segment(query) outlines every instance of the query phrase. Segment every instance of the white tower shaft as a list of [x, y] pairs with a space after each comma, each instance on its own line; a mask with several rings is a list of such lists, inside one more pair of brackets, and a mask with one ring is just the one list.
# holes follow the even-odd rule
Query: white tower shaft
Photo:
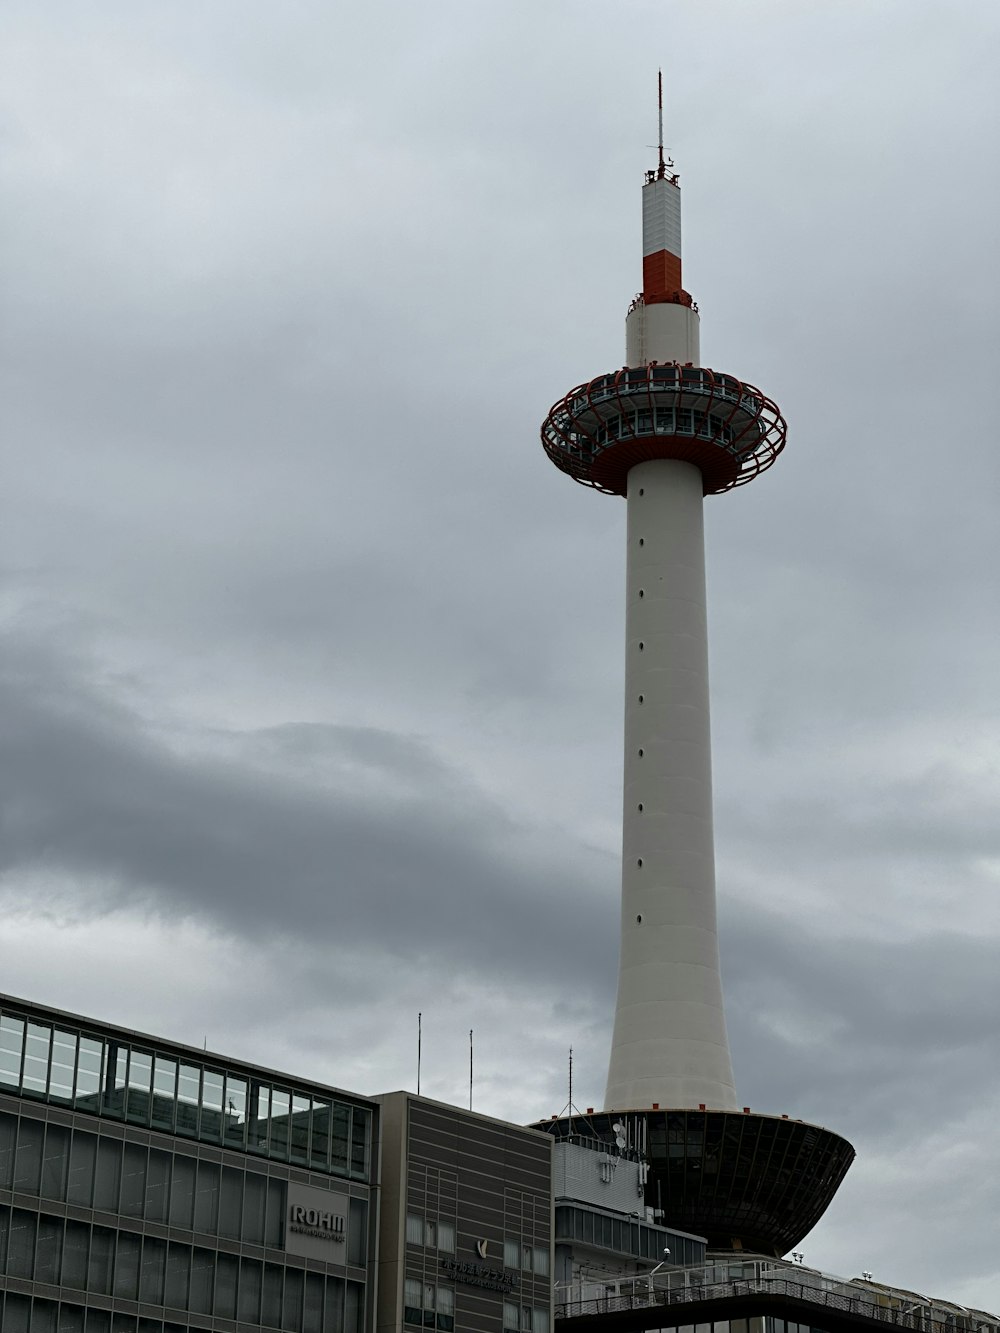
[[619, 984], [605, 1109], [664, 1107], [735, 1109], [737, 1104], [724, 1017], [716, 922], [712, 803], [702, 475], [696, 466], [668, 458], [637, 464], [628, 474], [627, 620], [622, 907]]

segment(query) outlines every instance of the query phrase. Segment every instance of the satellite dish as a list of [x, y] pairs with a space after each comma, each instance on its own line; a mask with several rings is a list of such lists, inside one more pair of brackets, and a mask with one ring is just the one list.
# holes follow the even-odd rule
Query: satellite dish
[[612, 1129], [615, 1134], [615, 1140], [619, 1151], [623, 1150], [627, 1142], [625, 1127], [619, 1120], [612, 1125]]

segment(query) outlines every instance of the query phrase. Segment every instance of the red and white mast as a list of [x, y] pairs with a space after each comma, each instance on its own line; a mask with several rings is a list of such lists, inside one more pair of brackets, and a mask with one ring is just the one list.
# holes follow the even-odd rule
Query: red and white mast
[[657, 169], [647, 172], [642, 194], [643, 286], [627, 316], [626, 327], [627, 363], [631, 366], [644, 365], [652, 361], [699, 365], [699, 317], [690, 294], [684, 290], [682, 278], [681, 203], [680, 182], [672, 161], [664, 155], [663, 137], [662, 78], [659, 74], [659, 136]]

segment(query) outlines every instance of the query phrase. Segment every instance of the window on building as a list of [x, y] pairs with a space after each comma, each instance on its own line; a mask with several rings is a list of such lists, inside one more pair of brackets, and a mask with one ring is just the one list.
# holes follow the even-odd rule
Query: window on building
[[4, 1014], [0, 1021], [0, 1085], [8, 1087], [19, 1088], [21, 1080], [21, 1061], [24, 1038], [24, 1021]]
[[133, 1050], [129, 1061], [126, 1094], [126, 1118], [135, 1123], [144, 1125], [149, 1123], [150, 1112], [153, 1057], [151, 1053], [137, 1050]]
[[290, 1146], [290, 1161], [302, 1165], [309, 1165], [309, 1131], [311, 1115], [311, 1099], [294, 1093], [292, 1100]]
[[[224, 1128], [224, 1137], [227, 1145], [239, 1148], [245, 1145], [247, 1122], [246, 1118], [247, 1096], [247, 1083], [245, 1079], [228, 1073], [226, 1078]], [[325, 1159], [318, 1164], [325, 1167]]]
[[196, 1137], [198, 1132], [198, 1110], [200, 1098], [200, 1070], [194, 1066], [181, 1063], [178, 1068], [176, 1120], [176, 1129], [179, 1134]]
[[351, 1120], [351, 1157], [350, 1166], [351, 1176], [362, 1179], [367, 1179], [369, 1167], [369, 1154], [371, 1113], [361, 1108], [354, 1107]]
[[452, 1222], [425, 1218], [417, 1213], [406, 1213], [406, 1239], [407, 1243], [433, 1248], [449, 1253], [455, 1253], [455, 1227]]
[[49, 1096], [51, 1100], [66, 1103], [72, 1103], [74, 1073], [76, 1054], [76, 1034], [56, 1029], [53, 1035]]
[[440, 1286], [436, 1290], [436, 1327], [443, 1333], [452, 1333], [454, 1326], [454, 1292], [451, 1288]]
[[26, 1094], [44, 1095], [48, 1085], [48, 1071], [51, 1037], [51, 1030], [41, 1025], [29, 1022], [25, 1049], [22, 1088]]
[[404, 1284], [404, 1322], [416, 1325], [422, 1325], [422, 1284], [418, 1278], [406, 1278]]
[[423, 1282], [415, 1278], [406, 1278], [404, 1282], [404, 1323], [425, 1328], [435, 1328], [442, 1333], [454, 1333], [454, 1289]]
[[157, 1054], [155, 1058], [151, 1113], [151, 1122], [154, 1128], [164, 1129], [169, 1131], [173, 1129], [176, 1092], [177, 1066], [175, 1061]]
[[519, 1268], [544, 1277], [549, 1275], [549, 1247], [523, 1243], [511, 1238], [506, 1238], [504, 1242], [504, 1266], [508, 1268]]
[[503, 1303], [503, 1325], [504, 1333], [549, 1333], [550, 1325], [550, 1316], [547, 1308], [524, 1305], [519, 1305], [506, 1299]]
[[100, 1092], [104, 1053], [104, 1044], [96, 1039], [80, 1036], [75, 1081], [75, 1100], [78, 1107], [84, 1108], [93, 1107], [96, 1103]]

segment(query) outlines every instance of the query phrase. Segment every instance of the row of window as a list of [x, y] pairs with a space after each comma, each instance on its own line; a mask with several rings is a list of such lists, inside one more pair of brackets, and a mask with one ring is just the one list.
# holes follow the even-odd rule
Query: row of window
[[[591, 434], [575, 428], [568, 420], [563, 423], [563, 434], [569, 441], [570, 451], [579, 454], [588, 455], [593, 453], [595, 446], [601, 448], [620, 439], [626, 440], [657, 434], [672, 436], [690, 436], [730, 446], [730, 451], [740, 454], [750, 451], [759, 436], [753, 433], [747, 436], [743, 425], [737, 433], [726, 419], [711, 414], [699, 413], [686, 409], [662, 408], [654, 412], [646, 410], [602, 419]], [[732, 447], [737, 440], [748, 441], [737, 450]], [[563, 440], [557, 441], [562, 446]]]
[[678, 409], [658, 407], [653, 411], [648, 409], [612, 416], [602, 420], [594, 434], [597, 443], [603, 445], [617, 440], [653, 434], [680, 435], [692, 435], [703, 439], [731, 443], [736, 434], [726, 418], [682, 408]]
[[454, 1306], [455, 1294], [452, 1288], [431, 1283], [424, 1283], [415, 1278], [406, 1278], [404, 1285], [404, 1322], [409, 1325], [434, 1328], [443, 1333], [451, 1333], [454, 1328]]
[[200, 1326], [151, 1319], [93, 1309], [86, 1309], [82, 1306], [9, 1293], [0, 1293], [0, 1327], [7, 1333], [185, 1333]]
[[167, 1240], [0, 1206], [0, 1274], [76, 1290], [261, 1325], [299, 1333], [358, 1333], [362, 1326], [363, 1284]]
[[0, 1114], [0, 1187], [53, 1200], [234, 1239], [275, 1246], [282, 1244], [286, 1182], [254, 1172], [246, 1172], [195, 1158], [53, 1124]]
[[545, 1308], [522, 1305], [509, 1301], [503, 1301], [503, 1325], [504, 1333], [549, 1333], [549, 1311]]
[[262, 1081], [241, 1074], [118, 1041], [36, 1022], [15, 1014], [0, 1013], [0, 1087], [28, 1097], [305, 1166], [315, 1170], [367, 1179], [370, 1166], [371, 1112], [365, 1108]]
[[555, 1211], [555, 1241], [571, 1241], [654, 1262], [661, 1259], [665, 1248], [670, 1248], [672, 1263], [683, 1265], [699, 1263], [704, 1259], [705, 1246], [702, 1241], [685, 1237], [645, 1223], [640, 1220], [626, 1219], [570, 1205], [557, 1205]]
[[[284, 1241], [287, 1182], [255, 1171], [239, 1169], [106, 1136], [0, 1113], [0, 1187], [47, 1199], [259, 1245], [282, 1246]], [[350, 1202], [347, 1263], [365, 1264], [367, 1202], [355, 1199]]]
[[[456, 1227], [451, 1221], [428, 1219], [414, 1212], [408, 1212], [406, 1218], [406, 1243], [437, 1249], [443, 1253], [454, 1254], [456, 1245]], [[505, 1238], [503, 1250], [503, 1266], [508, 1269], [522, 1269], [546, 1278], [549, 1273], [549, 1247], [523, 1243], [515, 1239]]]

